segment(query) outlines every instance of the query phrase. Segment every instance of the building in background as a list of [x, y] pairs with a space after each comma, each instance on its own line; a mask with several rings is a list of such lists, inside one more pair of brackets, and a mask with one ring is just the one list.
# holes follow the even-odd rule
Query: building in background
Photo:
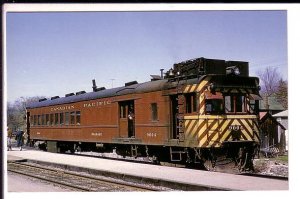
[[288, 110], [284, 110], [286, 111], [283, 111], [273, 115], [273, 116], [279, 124], [280, 123], [285, 129], [285, 131], [283, 131], [280, 129], [277, 130], [280, 131], [281, 134], [278, 136], [284, 136], [285, 138], [285, 150], [288, 151]]
[[287, 150], [287, 137], [286, 132], [288, 128], [287, 121], [287, 112], [282, 105], [278, 102], [274, 96], [267, 97], [269, 98], [264, 97], [263, 100], [260, 100], [259, 108], [260, 112], [259, 114], [260, 118], [260, 128], [261, 130], [260, 134], [261, 144], [261, 149], [266, 151], [273, 150], [277, 151], [281, 154], [284, 154]]

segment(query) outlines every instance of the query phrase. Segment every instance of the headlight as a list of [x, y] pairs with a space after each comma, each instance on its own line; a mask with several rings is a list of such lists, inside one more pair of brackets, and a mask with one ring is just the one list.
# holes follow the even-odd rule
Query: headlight
[[234, 74], [236, 75], [240, 75], [240, 71], [238, 67], [235, 67], [234, 70]]
[[231, 67], [227, 67], [226, 70], [226, 74], [229, 75], [240, 75], [240, 71], [238, 67], [236, 66], [229, 66]]

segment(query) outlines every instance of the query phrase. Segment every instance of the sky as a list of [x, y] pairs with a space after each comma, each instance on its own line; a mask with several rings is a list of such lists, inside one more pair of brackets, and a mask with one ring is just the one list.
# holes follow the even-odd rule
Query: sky
[[68, 93], [81, 91], [92, 92], [92, 79], [96, 80], [97, 86], [109, 88], [122, 86], [127, 82], [136, 80], [140, 83], [150, 80], [150, 75], [159, 75], [161, 68], [168, 70], [176, 63], [190, 59], [201, 57], [217, 59], [245, 61], [249, 62], [250, 75], [255, 76], [266, 67], [275, 67], [284, 80], [288, 80], [287, 27], [287, 11], [282, 10], [270, 11], [193, 11], [129, 12], [50, 12], [21, 13], [9, 12], [6, 16], [7, 94], [7, 99], [10, 103], [21, 97], [45, 96], [47, 97], [58, 96], [62, 97]]

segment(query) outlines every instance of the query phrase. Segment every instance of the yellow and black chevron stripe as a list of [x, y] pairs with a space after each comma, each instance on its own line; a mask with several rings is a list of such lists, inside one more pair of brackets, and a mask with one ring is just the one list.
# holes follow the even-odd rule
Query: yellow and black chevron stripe
[[229, 128], [232, 127], [238, 127], [241, 133], [240, 138], [241, 141], [253, 141], [258, 142], [259, 138], [258, 131], [259, 133], [257, 121], [255, 116], [244, 116], [239, 118], [238, 116], [225, 116], [227, 117], [215, 116], [210, 117], [208, 116], [204, 117], [198, 116], [186, 116], [184, 126], [185, 124], [185, 138], [188, 140], [197, 140], [198, 147], [217, 147], [221, 146], [222, 142], [227, 141], [232, 141], [233, 137], [232, 136], [232, 131], [235, 131]]
[[[211, 82], [210, 81], [212, 77], [210, 76], [208, 76], [202, 80], [199, 84], [186, 85], [183, 93], [190, 93], [195, 92], [199, 93], [199, 102], [198, 107], [197, 109], [200, 115], [205, 115], [205, 93], [204, 91], [208, 90], [208, 87]], [[254, 92], [251, 89], [237, 88], [232, 89], [228, 88], [226, 88], [222, 90], [222, 92], [227, 93], [232, 93], [249, 94]], [[217, 90], [215, 91], [219, 91], [221, 90]], [[248, 97], [247, 100], [249, 101]]]
[[184, 90], [184, 93], [187, 93], [196, 92], [200, 93], [199, 100], [199, 104], [197, 110], [199, 110], [199, 112], [202, 116], [205, 112], [205, 96], [204, 91], [207, 90], [208, 87], [211, 79], [212, 77], [210, 76], [208, 76], [202, 80], [199, 84], [187, 85]]
[[205, 78], [198, 84], [187, 85], [184, 90], [184, 93], [198, 92], [202, 93], [207, 87], [209, 84], [212, 77], [210, 76], [208, 76]]

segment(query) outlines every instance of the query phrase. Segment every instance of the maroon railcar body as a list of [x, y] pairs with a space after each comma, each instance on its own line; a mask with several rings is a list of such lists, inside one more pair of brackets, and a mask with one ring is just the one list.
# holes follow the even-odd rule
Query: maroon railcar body
[[139, 83], [135, 81], [127, 83], [122, 87], [109, 89], [98, 88], [93, 80], [93, 91], [88, 93], [84, 92], [71, 93], [61, 98], [57, 96], [50, 99], [42, 99], [27, 106], [27, 131], [33, 144], [42, 142], [48, 151], [57, 152], [81, 150], [92, 150], [109, 151], [115, 148], [121, 155], [156, 157], [162, 160], [190, 163], [203, 163], [208, 160], [216, 164], [216, 155], [224, 151], [228, 152], [226, 156], [237, 161], [242, 158], [239, 166], [252, 165], [251, 160], [254, 156], [254, 150], [259, 143], [257, 119], [257, 107], [259, 95], [259, 79], [255, 77], [249, 77], [248, 62], [228, 61], [199, 58], [175, 64], [173, 69], [168, 70], [165, 76], [155, 77], [149, 82]]

